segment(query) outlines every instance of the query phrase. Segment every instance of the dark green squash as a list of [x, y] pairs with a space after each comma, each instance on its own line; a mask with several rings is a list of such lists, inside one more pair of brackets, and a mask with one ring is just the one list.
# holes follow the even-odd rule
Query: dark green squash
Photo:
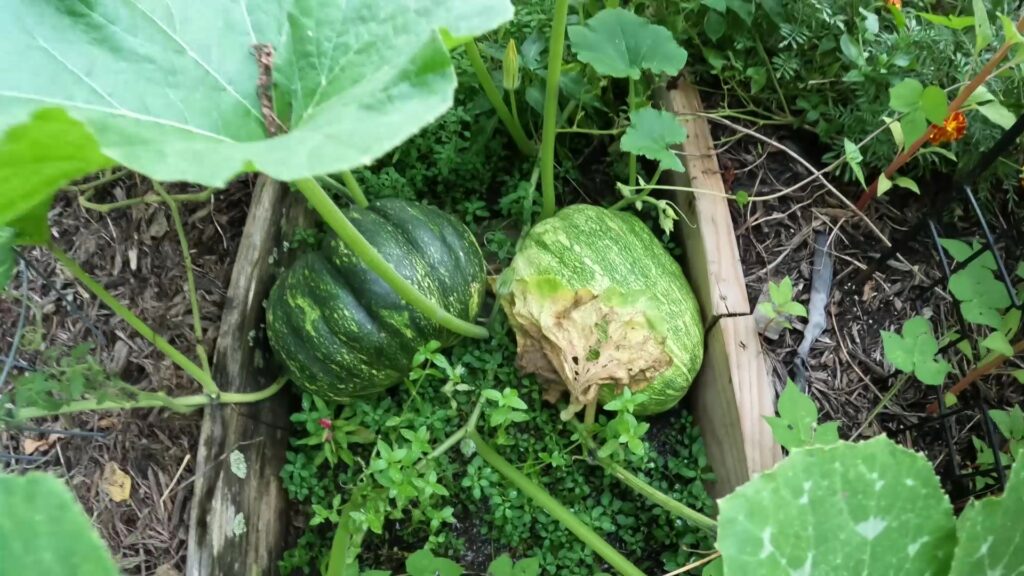
[[[331, 235], [317, 251], [304, 254], [278, 278], [267, 301], [267, 329], [272, 350], [288, 369], [293, 383], [325, 399], [336, 400], [377, 393], [399, 382], [408, 374], [414, 353], [432, 339], [447, 345], [456, 341], [458, 336], [433, 322], [404, 302], [389, 286], [352, 254], [336, 236]], [[369, 208], [351, 207], [344, 212], [361, 234], [401, 276], [453, 315], [470, 322], [475, 321], [485, 294], [486, 264], [472, 233], [457, 219], [433, 207], [395, 198], [372, 202]]]

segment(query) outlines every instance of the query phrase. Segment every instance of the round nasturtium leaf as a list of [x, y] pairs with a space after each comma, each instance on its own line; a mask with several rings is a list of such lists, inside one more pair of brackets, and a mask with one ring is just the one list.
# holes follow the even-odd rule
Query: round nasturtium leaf
[[862, 443], [842, 443], [796, 450], [775, 468], [755, 478], [720, 501], [718, 547], [724, 560], [725, 576], [776, 575], [811, 576], [911, 576], [948, 574], [956, 539], [952, 507], [925, 457], [899, 446], [882, 436]]
[[[1024, 574], [1024, 533], [1021, 528], [1024, 517], [1024, 465], [1018, 464], [1013, 467], [1004, 495], [1000, 497], [993, 497], [971, 503], [961, 515], [957, 528], [958, 541], [950, 576], [1000, 575], [1005, 576]], [[1018, 463], [1024, 458], [1024, 451], [1017, 455]]]
[[25, 476], [0, 475], [0, 573], [15, 575], [66, 575], [117, 576], [118, 569], [109, 552], [70, 490], [56, 477], [39, 473], [33, 473]]

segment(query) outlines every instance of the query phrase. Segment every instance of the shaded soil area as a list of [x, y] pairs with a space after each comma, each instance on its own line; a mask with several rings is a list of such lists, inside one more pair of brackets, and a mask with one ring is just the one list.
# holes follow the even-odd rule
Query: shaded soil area
[[[1006, 369], [1022, 366], [1020, 358], [968, 389], [949, 410], [956, 415], [938, 419], [926, 410], [976, 364], [951, 346], [944, 354], [954, 370], [941, 389], [900, 377], [884, 357], [881, 330], [899, 331], [904, 321], [921, 314], [931, 321], [938, 338], [962, 332], [957, 322], [957, 305], [948, 292], [937, 252], [927, 228], [907, 241], [904, 233], [927, 209], [940, 188], [922, 181], [920, 196], [899, 188], [871, 203], [861, 216], [839, 197], [856, 200], [861, 188], [847, 185], [830, 175], [801, 184], [826, 165], [818, 161], [823, 152], [802, 136], [783, 131], [757, 130], [782, 146], [778, 147], [719, 124], [713, 124], [724, 181], [734, 194], [745, 190], [754, 201], [744, 206], [733, 204], [733, 214], [751, 307], [768, 298], [768, 284], [790, 276], [795, 288], [794, 299], [807, 305], [815, 271], [815, 235], [820, 232], [827, 235], [827, 250], [834, 264], [833, 280], [824, 311], [825, 329], [809, 348], [805, 388], [820, 408], [822, 420], [839, 420], [843, 438], [865, 438], [884, 433], [929, 457], [955, 504], [961, 504], [971, 495], [991, 488], [995, 472], [986, 466], [976, 467], [977, 456], [973, 438], [994, 440], [997, 449], [1003, 446], [997, 432], [988, 437], [985, 408], [1006, 408], [1021, 404], [1024, 392]], [[1024, 259], [1024, 226], [1018, 198], [986, 198], [981, 201], [998, 247], [1011, 269]], [[767, 365], [779, 393], [789, 378], [796, 379], [798, 351], [807, 320], [795, 317], [792, 329], [783, 330], [777, 338], [762, 337]], [[978, 220], [960, 195], [943, 208], [939, 226], [941, 237], [970, 240], [983, 238]], [[896, 242], [900, 252], [882, 262], [886, 242]], [[966, 335], [973, 344], [981, 340], [987, 332], [973, 329]], [[714, 96], [704, 94], [709, 109], [714, 109]], [[805, 158], [813, 170], [793, 157]], [[760, 202], [758, 197], [779, 196]]]
[[[82, 413], [30, 423], [39, 428], [0, 430], [0, 467], [4, 472], [47, 471], [67, 480], [127, 574], [173, 574], [184, 567], [195, 453], [202, 413], [174, 414], [164, 410], [141, 410], [128, 412]], [[13, 372], [0, 386], [0, 392], [8, 393], [21, 377], [58, 377], [56, 370], [77, 370], [89, 374], [105, 374], [142, 389], [180, 395], [199, 393], [199, 386], [85, 289], [45, 249], [23, 249], [24, 265], [9, 288], [25, 298], [10, 295], [0, 298], [0, 361], [8, 359], [16, 333], [22, 336], [13, 356]], [[56, 244], [140, 318], [189, 357], [196, 358], [191, 313], [180, 244], [167, 206], [150, 201], [108, 212], [82, 208], [76, 197], [91, 185], [84, 182], [59, 198], [49, 216]], [[180, 205], [195, 275], [206, 349], [212, 359], [216, 345], [218, 326], [234, 256], [246, 216], [251, 183], [245, 179], [214, 195], [211, 200]], [[107, 203], [154, 195], [150, 182], [125, 172], [90, 190], [92, 202]], [[118, 469], [132, 480], [128, 500], [114, 501], [104, 485]], [[201, 192], [186, 186], [169, 186], [169, 194]], [[26, 311], [23, 331], [18, 329], [23, 307]]]

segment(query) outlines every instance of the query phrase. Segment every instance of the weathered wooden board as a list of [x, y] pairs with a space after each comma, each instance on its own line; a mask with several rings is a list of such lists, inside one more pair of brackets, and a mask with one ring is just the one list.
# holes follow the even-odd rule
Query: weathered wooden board
[[[287, 388], [272, 399], [251, 405], [212, 405], [205, 410], [197, 458], [197, 471], [188, 542], [187, 576], [257, 576], [278, 574], [277, 564], [287, 544], [287, 500], [279, 475], [284, 462], [290, 426], [288, 418], [293, 404]], [[272, 284], [272, 256], [288, 223], [300, 220], [307, 210], [300, 194], [289, 194], [287, 188], [262, 175], [257, 181], [243, 234], [232, 273], [212, 367], [215, 380], [224, 391], [243, 392], [259, 390], [271, 384], [274, 375], [261, 368], [260, 352], [249, 336], [258, 331], [263, 318], [263, 302]], [[244, 480], [231, 471], [229, 453], [239, 450], [247, 460], [248, 472]], [[244, 526], [244, 534], [237, 529]]]
[[[713, 194], [677, 192], [675, 199], [688, 220], [679, 226], [682, 242], [685, 248], [685, 269], [700, 302], [707, 332], [704, 362], [690, 395], [690, 402], [703, 433], [710, 463], [718, 479], [711, 489], [714, 496], [725, 495], [757, 473], [773, 466], [782, 456], [780, 447], [775, 443], [763, 416], [775, 414], [775, 393], [767, 372], [758, 334], [752, 316], [727, 198]], [[680, 122], [687, 128], [688, 138], [678, 149], [686, 169], [685, 173], [669, 172], [666, 179], [669, 184], [724, 194], [725, 190], [709, 126], [705, 119], [684, 114], [702, 110], [698, 92], [690, 85], [681, 83], [678, 87], [663, 94], [661, 99], [666, 109], [680, 115]]]

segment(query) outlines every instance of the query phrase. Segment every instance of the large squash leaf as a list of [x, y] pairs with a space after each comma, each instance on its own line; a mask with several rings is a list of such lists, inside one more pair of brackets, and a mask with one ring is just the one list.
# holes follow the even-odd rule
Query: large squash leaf
[[1024, 536], [1021, 531], [1021, 521], [1024, 516], [1024, 465], [1019, 463], [1024, 454], [1019, 452], [1004, 494], [1000, 497], [995, 497], [973, 502], [964, 510], [957, 526], [959, 542], [955, 552], [951, 576], [991, 575], [998, 574], [1008, 575], [1024, 574]]
[[116, 576], [119, 572], [105, 545], [91, 525], [89, 520], [69, 489], [57, 478], [39, 473], [33, 473], [23, 477], [0, 475], [0, 573], [15, 575], [63, 575]]
[[844, 443], [795, 450], [774, 469], [755, 478], [720, 501], [718, 547], [722, 554], [725, 575], [786, 574], [809, 576], [848, 576], [868, 574], [875, 576], [948, 574], [956, 538], [952, 508], [926, 458], [901, 447], [883, 436], [860, 444]]
[[[456, 79], [439, 29], [460, 37], [486, 32], [512, 17], [509, 0], [89, 0], [67, 1], [7, 0], [0, 23], [0, 95], [0, 226], [48, 204], [56, 187], [114, 161], [156, 179], [222, 186], [241, 171], [261, 171], [284, 182], [368, 164], [441, 115], [451, 105]], [[267, 138], [257, 90], [259, 71], [252, 48], [257, 43], [271, 44], [277, 53], [273, 71], [277, 115], [290, 130], [286, 135]], [[45, 108], [63, 108], [70, 119], [43, 112]], [[11, 128], [27, 123], [21, 134]]]

